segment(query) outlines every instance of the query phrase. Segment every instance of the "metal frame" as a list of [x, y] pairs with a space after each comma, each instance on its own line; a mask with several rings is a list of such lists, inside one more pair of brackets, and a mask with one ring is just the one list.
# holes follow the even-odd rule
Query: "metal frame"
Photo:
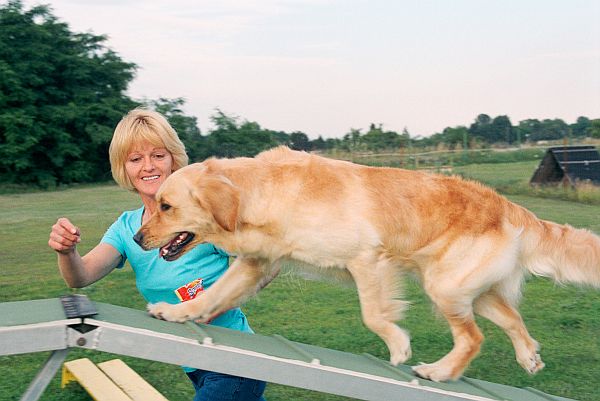
[[61, 367], [66, 358], [69, 351], [68, 349], [59, 350], [53, 351], [46, 363], [33, 380], [26, 391], [21, 398], [20, 401], [37, 401], [41, 396], [52, 379], [54, 377]]
[[[71, 348], [82, 348], [113, 353], [168, 363], [193, 367], [262, 380], [275, 383], [366, 400], [378, 401], [400, 399], [419, 401], [456, 401], [460, 400], [489, 401], [493, 399], [466, 394], [456, 393], [419, 385], [417, 381], [405, 382], [358, 372], [321, 365], [318, 360], [307, 362], [276, 357], [234, 347], [215, 344], [205, 339], [201, 342], [193, 339], [86, 318], [6, 327], [0, 327], [0, 355], [11, 355], [34, 352], [64, 350]], [[43, 382], [47, 383], [56, 372], [46, 366], [38, 376], [46, 376]], [[75, 330], [82, 325], [87, 328], [85, 333]], [[55, 367], [59, 356], [51, 357]], [[30, 397], [23, 399], [34, 400], [38, 398]]]

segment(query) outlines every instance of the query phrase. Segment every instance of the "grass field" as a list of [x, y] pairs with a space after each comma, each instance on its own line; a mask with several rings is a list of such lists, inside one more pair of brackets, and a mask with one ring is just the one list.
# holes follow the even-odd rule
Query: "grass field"
[[477, 180], [495, 188], [504, 194], [515, 195], [527, 195], [539, 198], [564, 200], [595, 205], [600, 205], [600, 187], [586, 183], [577, 183], [575, 187], [567, 186], [531, 186], [529, 182], [539, 163], [535, 161], [525, 161], [502, 164], [475, 164], [455, 167], [452, 171], [453, 174], [458, 174], [464, 177]]
[[[516, 363], [511, 346], [505, 335], [487, 321], [479, 320], [486, 338], [481, 354], [466, 372], [467, 376], [521, 387], [531, 386], [549, 393], [586, 401], [600, 401], [600, 293], [594, 290], [557, 286], [543, 279], [530, 279], [526, 285], [521, 310], [532, 335], [541, 343], [546, 368], [536, 376], [528, 376]], [[96, 244], [104, 231], [122, 210], [137, 207], [137, 197], [113, 186], [93, 186], [54, 192], [44, 192], [0, 196], [3, 207], [0, 212], [0, 302], [56, 297], [69, 292], [59, 275], [54, 254], [46, 244], [51, 225], [59, 216], [67, 216], [81, 228], [82, 238], [80, 252], [84, 253]], [[382, 358], [387, 358], [387, 351], [382, 341], [362, 326], [355, 290], [317, 281], [306, 281], [294, 275], [283, 275], [243, 307], [255, 331], [265, 334], [278, 333], [292, 340], [357, 353], [367, 352]], [[430, 362], [444, 355], [452, 347], [451, 337], [444, 321], [435, 317], [430, 303], [416, 283], [408, 281], [406, 298], [413, 303], [402, 323], [412, 335], [413, 357], [408, 363]], [[513, 200], [536, 212], [540, 217], [591, 229], [600, 233], [600, 206], [514, 195]], [[17, 400], [49, 354], [45, 353], [0, 357], [0, 400]], [[194, 391], [178, 366], [124, 357], [122, 358], [172, 401], [190, 400]], [[126, 268], [87, 288], [76, 292], [86, 294], [96, 301], [143, 309], [146, 302], [137, 294], [131, 269]], [[340, 400], [344, 398], [271, 384], [267, 389], [266, 397], [269, 401], [288, 400]], [[43, 396], [42, 400], [90, 400], [87, 394], [75, 384], [62, 391], [56, 378]], [[115, 357], [107, 354], [73, 349], [68, 359], [86, 356], [97, 362]], [[503, 180], [508, 166], [489, 172], [491, 179]]]

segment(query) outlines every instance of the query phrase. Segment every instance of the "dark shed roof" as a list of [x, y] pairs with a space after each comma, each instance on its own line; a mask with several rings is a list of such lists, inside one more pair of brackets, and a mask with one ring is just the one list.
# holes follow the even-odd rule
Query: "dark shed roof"
[[600, 185], [600, 155], [594, 146], [564, 146], [549, 148], [532, 177], [529, 183], [536, 184], [544, 184], [567, 183], [572, 185], [577, 182], [586, 181], [594, 183], [593, 184]]

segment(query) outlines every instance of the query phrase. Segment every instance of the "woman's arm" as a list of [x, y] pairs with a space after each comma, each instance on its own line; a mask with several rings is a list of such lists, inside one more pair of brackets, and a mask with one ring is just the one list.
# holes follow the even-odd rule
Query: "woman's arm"
[[57, 252], [59, 269], [63, 278], [69, 287], [74, 288], [79, 288], [84, 287], [97, 281], [105, 276], [117, 267], [122, 258], [121, 254], [111, 245], [104, 243], [100, 243], [83, 257], [77, 251], [76, 246], [80, 241], [80, 230], [75, 226], [66, 218], [60, 218], [52, 228], [48, 242], [49, 246]]

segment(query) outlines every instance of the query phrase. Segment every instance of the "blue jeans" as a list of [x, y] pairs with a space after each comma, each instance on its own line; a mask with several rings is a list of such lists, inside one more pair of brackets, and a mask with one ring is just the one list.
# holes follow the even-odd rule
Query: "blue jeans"
[[262, 396], [266, 386], [265, 382], [257, 380], [208, 371], [198, 369], [192, 372], [185, 372], [193, 383], [196, 393], [193, 401], [266, 401]]

